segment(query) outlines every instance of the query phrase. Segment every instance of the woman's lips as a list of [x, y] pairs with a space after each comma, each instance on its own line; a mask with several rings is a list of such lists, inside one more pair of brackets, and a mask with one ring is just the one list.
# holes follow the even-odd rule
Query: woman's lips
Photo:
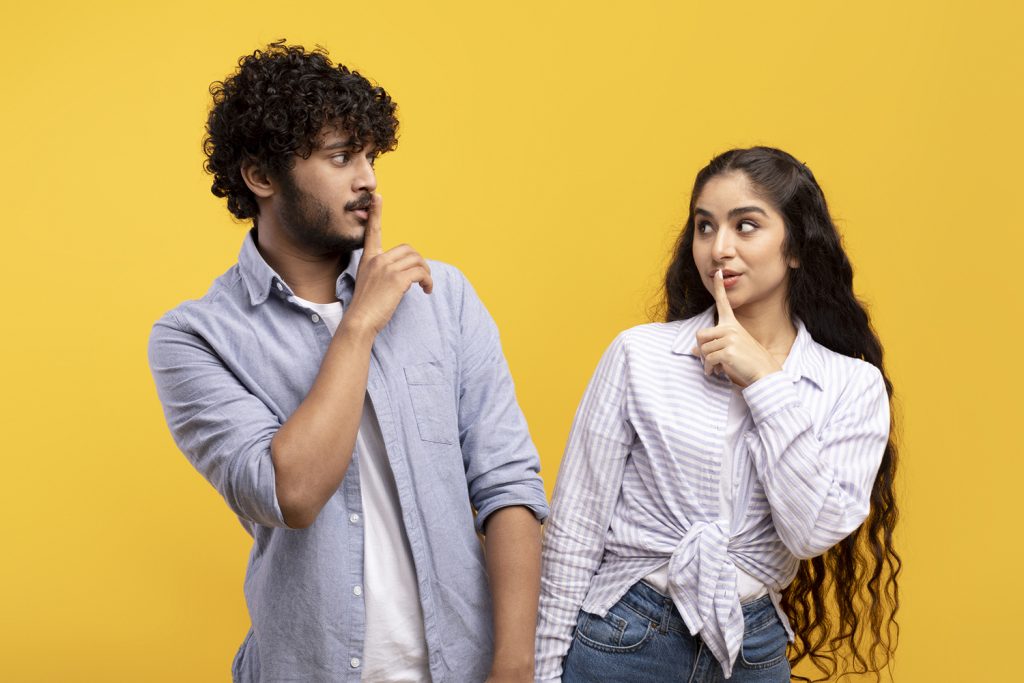
[[[724, 288], [728, 289], [736, 285], [742, 274], [736, 273], [732, 273], [728, 271], [722, 270]], [[719, 271], [717, 269], [711, 273], [711, 278], [714, 279]]]

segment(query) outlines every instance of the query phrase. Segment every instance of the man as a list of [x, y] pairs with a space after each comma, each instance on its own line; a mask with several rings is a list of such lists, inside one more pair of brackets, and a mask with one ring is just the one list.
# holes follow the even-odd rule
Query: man
[[495, 325], [461, 272], [448, 265], [427, 261], [407, 244], [384, 251], [381, 245], [382, 205], [373, 169], [377, 156], [396, 147], [396, 105], [385, 91], [325, 55], [279, 42], [240, 60], [237, 73], [215, 85], [204, 146], [215, 195], [225, 197], [234, 216], [254, 221], [236, 264], [200, 300], [186, 302], [157, 321], [150, 340], [150, 363], [173, 437], [195, 467], [215, 486], [255, 540], [244, 585], [252, 626], [233, 663], [234, 681], [532, 681], [534, 628], [539, 587], [539, 523], [548, 513], [537, 456], [518, 405]]

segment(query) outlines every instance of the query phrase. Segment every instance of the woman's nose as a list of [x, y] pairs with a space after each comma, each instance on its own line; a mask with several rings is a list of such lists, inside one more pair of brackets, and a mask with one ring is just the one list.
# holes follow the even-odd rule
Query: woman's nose
[[712, 257], [716, 260], [722, 260], [734, 256], [734, 244], [730, 229], [719, 229], [716, 234], [712, 246]]

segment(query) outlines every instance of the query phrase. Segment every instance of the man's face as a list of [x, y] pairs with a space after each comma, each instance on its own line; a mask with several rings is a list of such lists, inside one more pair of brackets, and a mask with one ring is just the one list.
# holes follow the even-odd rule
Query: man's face
[[279, 208], [282, 226], [292, 240], [305, 251], [318, 256], [348, 253], [363, 246], [369, 206], [377, 183], [373, 167], [377, 151], [372, 142], [358, 148], [347, 134], [327, 127], [321, 134], [319, 145], [307, 159], [298, 156], [291, 171], [278, 179], [280, 187]]

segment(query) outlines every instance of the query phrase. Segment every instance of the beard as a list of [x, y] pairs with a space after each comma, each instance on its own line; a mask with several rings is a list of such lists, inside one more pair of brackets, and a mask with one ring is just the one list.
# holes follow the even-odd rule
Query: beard
[[352, 252], [364, 246], [365, 234], [355, 237], [338, 234], [331, 227], [334, 222], [334, 212], [331, 208], [312, 195], [307, 193], [296, 185], [288, 172], [281, 175], [282, 201], [281, 212], [283, 227], [290, 237], [307, 252], [319, 256], [334, 256], [347, 258]]

